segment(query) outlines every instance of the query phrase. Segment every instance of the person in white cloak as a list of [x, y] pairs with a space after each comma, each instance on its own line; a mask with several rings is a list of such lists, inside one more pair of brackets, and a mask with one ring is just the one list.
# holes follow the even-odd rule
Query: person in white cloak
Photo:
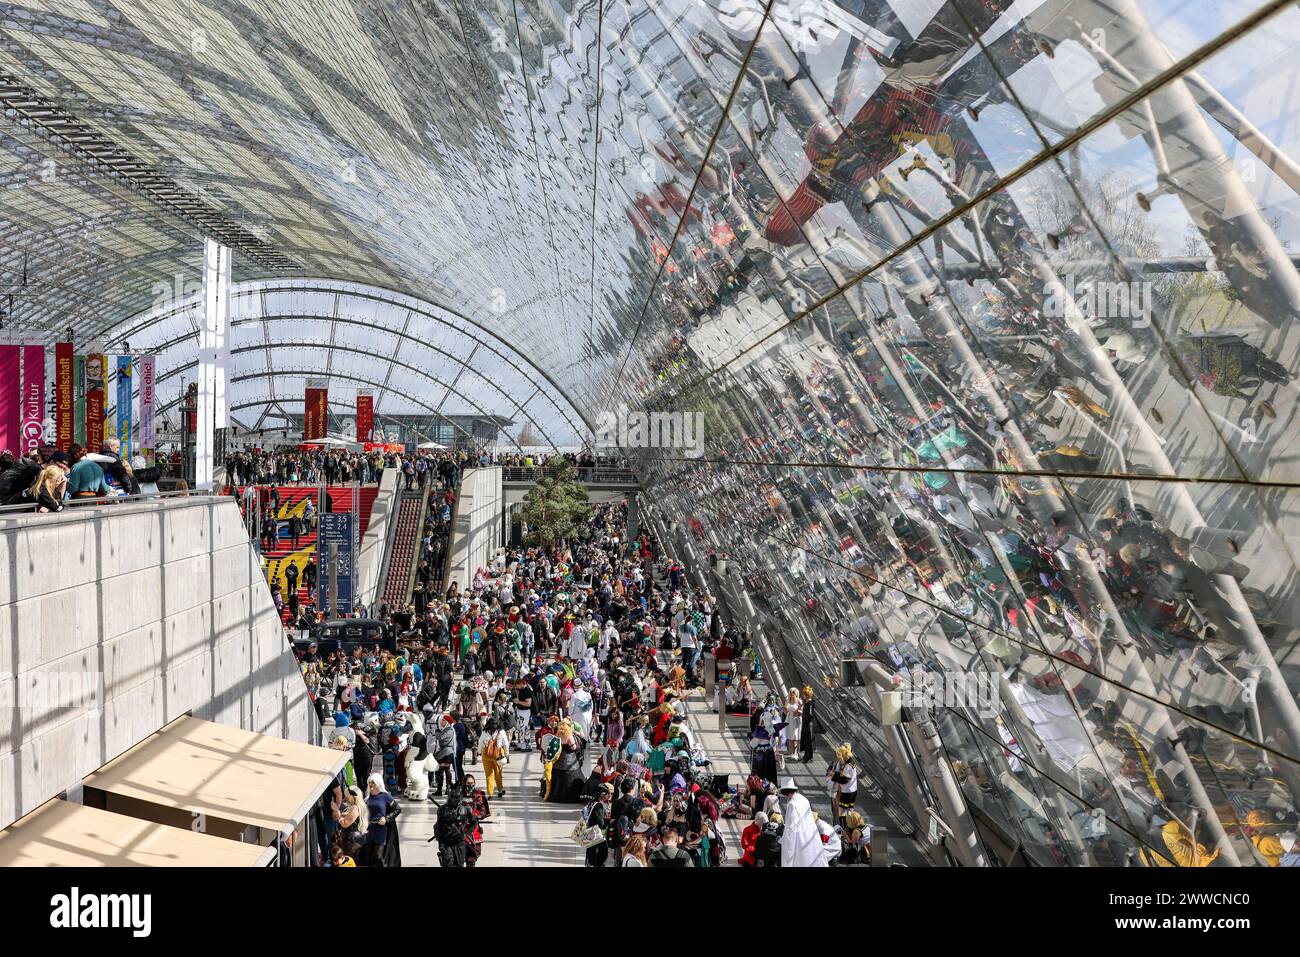
[[580, 661], [584, 657], [587, 646], [588, 628], [585, 624], [575, 624], [566, 646], [566, 656], [576, 661]]
[[589, 729], [593, 711], [593, 699], [580, 679], [576, 679], [573, 683], [574, 692], [571, 698], [569, 716], [583, 738], [589, 738]]
[[784, 831], [781, 841], [781, 867], [827, 867], [828, 863], [822, 838], [809, 802], [799, 791], [793, 779], [787, 778], [779, 791], [786, 801], [784, 815]]

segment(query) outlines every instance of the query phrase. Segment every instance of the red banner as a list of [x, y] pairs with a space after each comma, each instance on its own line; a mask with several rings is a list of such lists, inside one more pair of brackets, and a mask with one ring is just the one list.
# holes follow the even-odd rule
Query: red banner
[[368, 443], [372, 441], [374, 424], [374, 413], [373, 396], [368, 394], [358, 394], [356, 400], [357, 407], [356, 411], [357, 441], [363, 443]]
[[21, 345], [0, 345], [0, 450], [8, 450], [16, 455], [20, 454], [21, 407], [20, 394], [20, 367]]
[[86, 367], [86, 439], [85, 448], [90, 452], [97, 452], [103, 447], [104, 433], [104, 402], [106, 382], [106, 355], [98, 353], [92, 353], [87, 356]]
[[304, 433], [303, 437], [305, 441], [325, 438], [327, 434], [328, 410], [328, 389], [309, 387], [306, 390], [306, 399], [304, 417]]
[[55, 420], [56, 428], [55, 437], [57, 448], [66, 452], [73, 442], [74, 424], [74, 396], [73, 392], [74, 364], [73, 344], [69, 342], [58, 342], [55, 347]]

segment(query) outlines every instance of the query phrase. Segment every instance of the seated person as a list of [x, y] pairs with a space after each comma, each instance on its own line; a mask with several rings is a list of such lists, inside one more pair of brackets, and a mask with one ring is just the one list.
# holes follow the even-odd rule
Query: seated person
[[841, 845], [841, 852], [837, 859], [829, 862], [833, 865], [838, 866], [870, 865], [870, 851], [868, 833], [865, 820], [860, 812], [852, 810], [845, 815], [840, 835]]

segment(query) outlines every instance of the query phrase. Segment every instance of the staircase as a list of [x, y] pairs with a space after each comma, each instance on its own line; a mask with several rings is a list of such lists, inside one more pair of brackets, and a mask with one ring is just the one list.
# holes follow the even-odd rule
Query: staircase
[[390, 552], [387, 576], [383, 593], [383, 600], [391, 610], [404, 607], [409, 601], [411, 573], [414, 557], [419, 544], [424, 495], [421, 490], [402, 491]]
[[[317, 545], [317, 535], [315, 527], [299, 536], [299, 545], [295, 548], [288, 533], [288, 520], [295, 514], [303, 516], [307, 500], [316, 498], [317, 488], [309, 486], [279, 486], [280, 506], [276, 516], [278, 526], [275, 547], [262, 551], [268, 584], [280, 583], [286, 601], [282, 617], [287, 623], [289, 614], [288, 587], [284, 572], [291, 565], [298, 567], [298, 594], [301, 605], [314, 604], [314, 598], [302, 584], [304, 569], [315, 553]], [[359, 540], [364, 537], [378, 490], [377, 486], [362, 486], [359, 491]], [[352, 508], [353, 486], [329, 486], [325, 490], [333, 512], [349, 512]]]

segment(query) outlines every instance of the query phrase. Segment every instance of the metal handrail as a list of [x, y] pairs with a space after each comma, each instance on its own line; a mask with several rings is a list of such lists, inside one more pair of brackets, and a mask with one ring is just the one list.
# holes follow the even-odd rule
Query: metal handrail
[[[586, 484], [637, 484], [637, 480], [632, 470], [627, 468], [592, 466], [571, 466], [572, 471], [579, 482]], [[530, 468], [518, 466], [503, 467], [502, 481], [507, 482], [534, 481], [546, 476], [558, 474], [559, 470], [556, 466], [537, 465]]]
[[35, 503], [14, 505], [0, 506], [0, 518], [29, 516], [41, 520], [83, 510], [87, 508], [109, 506], [124, 503], [135, 503], [165, 499], [195, 498], [201, 501], [186, 503], [192, 505], [213, 505], [215, 500], [228, 499], [238, 501], [226, 495], [219, 494], [214, 490], [188, 489], [163, 492], [142, 493], [118, 496], [107, 496], [70, 499], [63, 502], [64, 508], [58, 512], [39, 513], [35, 511]]

